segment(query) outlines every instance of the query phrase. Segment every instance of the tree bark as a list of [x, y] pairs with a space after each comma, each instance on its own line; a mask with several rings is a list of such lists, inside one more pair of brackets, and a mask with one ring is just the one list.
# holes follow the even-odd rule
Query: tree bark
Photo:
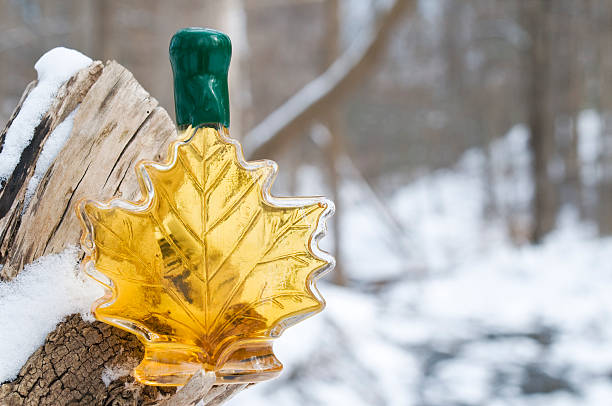
[[612, 51], [609, 46], [612, 38], [612, 27], [610, 27], [609, 20], [612, 16], [612, 7], [606, 1], [598, 1], [593, 4], [593, 12], [601, 23], [596, 27], [597, 31], [596, 39], [597, 43], [597, 62], [599, 81], [597, 106], [601, 119], [601, 132], [599, 136], [601, 140], [598, 162], [601, 173], [597, 188], [597, 206], [596, 210], [598, 227], [600, 235], [612, 235], [612, 84]]
[[[176, 136], [175, 126], [165, 110], [139, 85], [130, 72], [115, 61], [105, 63], [95, 62], [75, 75], [60, 88], [53, 103], [34, 130], [33, 140], [24, 151], [17, 166], [0, 191], [0, 279], [11, 280], [27, 264], [44, 255], [61, 252], [68, 246], [79, 243], [81, 228], [74, 213], [74, 206], [82, 196], [94, 196], [103, 200], [118, 196], [134, 200], [139, 192], [134, 169], [135, 162], [142, 159], [162, 161], [170, 143]], [[136, 336], [102, 323], [85, 321], [78, 315], [71, 315], [47, 336], [45, 343], [31, 356], [14, 381], [0, 385], [0, 405], [113, 405], [194, 404], [201, 400], [208, 406], [219, 405], [246, 385], [225, 385], [203, 388], [205, 381], [189, 382], [183, 390], [140, 385], [128, 374], [143, 356], [143, 349]], [[40, 155], [53, 130], [78, 106], [71, 133], [64, 146], [40, 181], [30, 200], [25, 195]], [[32, 82], [28, 87], [5, 129], [0, 135], [0, 152], [7, 132], [27, 96], [36, 83]]]
[[554, 150], [554, 131], [550, 100], [550, 4], [550, 0], [538, 0], [521, 3], [523, 21], [530, 38], [530, 43], [526, 55], [527, 91], [528, 125], [530, 129], [530, 145], [532, 156], [532, 171], [534, 182], [534, 196], [532, 204], [532, 242], [538, 243], [554, 228], [557, 214], [557, 207], [556, 188], [549, 172], [552, 162]]
[[[328, 116], [324, 119], [332, 136], [327, 149], [327, 160], [329, 167], [330, 175], [329, 179], [332, 199], [334, 202], [336, 211], [332, 219], [334, 252], [337, 261], [334, 271], [333, 278], [334, 283], [342, 286], [347, 284], [347, 279], [342, 266], [343, 253], [341, 244], [342, 238], [342, 196], [340, 192], [341, 185], [340, 162], [340, 138], [344, 136], [344, 125], [341, 107], [343, 105], [339, 105], [329, 111]], [[341, 47], [340, 34], [340, 5], [339, 0], [328, 0], [326, 4], [326, 24], [325, 47], [326, 65], [331, 65], [338, 56]]]
[[100, 322], [90, 323], [82, 320], [79, 315], [72, 315], [59, 325], [47, 338], [45, 343], [28, 360], [21, 370], [16, 380], [3, 384], [0, 388], [0, 405], [49, 405], [68, 404], [91, 405], [126, 405], [151, 403], [161, 396], [172, 394], [176, 390], [140, 385], [128, 374], [105, 385], [102, 376], [106, 368], [120, 370], [129, 366], [135, 366], [143, 354], [142, 346], [134, 335]]

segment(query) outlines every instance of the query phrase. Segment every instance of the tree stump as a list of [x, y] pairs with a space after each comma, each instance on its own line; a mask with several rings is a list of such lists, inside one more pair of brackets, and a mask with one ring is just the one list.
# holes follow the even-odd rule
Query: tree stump
[[[103, 63], [96, 61], [76, 74], [61, 86], [53, 103], [34, 130], [32, 141], [24, 150], [17, 166], [0, 191], [0, 279], [7, 281], [15, 277], [25, 265], [44, 255], [62, 252], [66, 247], [79, 243], [81, 229], [74, 212], [74, 205], [83, 196], [94, 196], [101, 200], [117, 196], [127, 199], [136, 199], [140, 193], [133, 167], [141, 159], [160, 161], [164, 159], [169, 145], [176, 135], [175, 125], [164, 109], [142, 88], [129, 71], [115, 61]], [[0, 405], [154, 405], [202, 404], [210, 406], [220, 404], [246, 386], [228, 385], [211, 386], [209, 375], [197, 374], [182, 390], [140, 385], [128, 373], [142, 358], [142, 346], [135, 336], [103, 323], [85, 321], [78, 315], [72, 315], [58, 325], [21, 369], [16, 380], [0, 385]], [[53, 130], [77, 108], [72, 129], [67, 141], [33, 191], [26, 193], [40, 155]], [[6, 127], [0, 134], [0, 152], [5, 141], [6, 134], [28, 94], [37, 84], [33, 81], [27, 88]], [[118, 378], [117, 370], [125, 372]], [[101, 377], [107, 375], [106, 384]]]

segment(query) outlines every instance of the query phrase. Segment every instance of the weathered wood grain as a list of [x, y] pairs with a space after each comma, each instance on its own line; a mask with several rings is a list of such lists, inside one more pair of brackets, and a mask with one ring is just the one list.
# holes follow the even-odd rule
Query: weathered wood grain
[[[4, 279], [12, 277], [19, 271], [20, 267], [13, 267], [9, 259], [11, 253], [15, 252], [14, 245], [18, 231], [30, 227], [23, 223], [22, 214], [25, 202], [25, 195], [28, 183], [34, 173], [36, 163], [46, 141], [51, 133], [82, 100], [85, 95], [102, 71], [102, 64], [94, 63], [88, 68], [81, 71], [69, 80], [59, 89], [57, 97], [34, 131], [31, 143], [25, 148], [15, 169], [9, 178], [3, 184], [0, 194], [0, 261], [4, 266], [0, 275]], [[22, 104], [35, 82], [32, 82], [22, 97], [19, 108], [14, 111], [18, 113]], [[12, 121], [13, 116], [3, 134], [2, 141]]]
[[[4, 266], [0, 274], [3, 279], [13, 278], [24, 265], [43, 255], [60, 252], [69, 245], [78, 243], [80, 235], [78, 220], [73, 214], [74, 205], [83, 196], [94, 196], [100, 199], [108, 199], [121, 192], [128, 198], [134, 197], [138, 190], [133, 164], [140, 159], [156, 159], [163, 155], [170, 139], [176, 135], [173, 122], [165, 111], [157, 106], [157, 102], [139, 85], [130, 72], [116, 62], [109, 62], [103, 67], [98, 63], [78, 74], [63, 86], [54, 104], [36, 129], [30, 158], [24, 157], [0, 194], [0, 260]], [[25, 206], [25, 190], [34, 170], [36, 160], [49, 134], [76, 106], [80, 103], [69, 140], [41, 181], [29, 204]], [[3, 214], [3, 196], [8, 208]]]

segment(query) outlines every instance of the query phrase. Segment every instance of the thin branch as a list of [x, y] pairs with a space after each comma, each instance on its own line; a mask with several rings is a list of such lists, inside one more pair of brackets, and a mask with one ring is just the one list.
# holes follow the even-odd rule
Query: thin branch
[[363, 79], [376, 64], [381, 53], [385, 50], [389, 37], [397, 23], [408, 9], [414, 10], [416, 0], [395, 0], [382, 17], [368, 29], [364, 30], [348, 49], [322, 74], [304, 87], [267, 117], [247, 134], [243, 140], [244, 151], [249, 151], [249, 156], [265, 156], [299, 133], [299, 130], [326, 111], [334, 104], [344, 98], [361, 83]]

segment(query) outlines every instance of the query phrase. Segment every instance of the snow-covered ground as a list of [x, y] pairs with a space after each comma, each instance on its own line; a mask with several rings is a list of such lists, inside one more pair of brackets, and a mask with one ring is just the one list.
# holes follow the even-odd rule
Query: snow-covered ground
[[[344, 269], [355, 280], [376, 280], [377, 269], [385, 269], [380, 279], [388, 278], [390, 268], [397, 281], [366, 293], [321, 283], [321, 290], [328, 302], [325, 312], [288, 330], [275, 346], [278, 357], [286, 364], [281, 378], [260, 384], [238, 395], [229, 405], [420, 405], [611, 405], [612, 399], [612, 239], [597, 238], [595, 227], [580, 221], [571, 209], [562, 209], [558, 229], [539, 246], [515, 244], [529, 220], [526, 214], [532, 191], [528, 176], [527, 132], [523, 126], [515, 126], [506, 136], [489, 147], [490, 161], [482, 149], [468, 150], [454, 168], [423, 175], [391, 196], [389, 207], [403, 224], [413, 245], [404, 259], [407, 266], [397, 266], [403, 260], [384, 238], [385, 226], [365, 197], [352, 193], [361, 189], [350, 181], [344, 187], [349, 197], [344, 204], [344, 253]], [[595, 165], [593, 155], [598, 140], [592, 135], [597, 126], [597, 116], [589, 111], [582, 113], [579, 124], [585, 144], [580, 147], [585, 167]], [[493, 189], [483, 175], [485, 165], [492, 165], [495, 178]], [[518, 224], [511, 225], [519, 237], [508, 236], [509, 218]], [[493, 200], [497, 202], [496, 214], [485, 216]], [[419, 263], [425, 271], [410, 268]], [[311, 170], [304, 179], [315, 179]]]

